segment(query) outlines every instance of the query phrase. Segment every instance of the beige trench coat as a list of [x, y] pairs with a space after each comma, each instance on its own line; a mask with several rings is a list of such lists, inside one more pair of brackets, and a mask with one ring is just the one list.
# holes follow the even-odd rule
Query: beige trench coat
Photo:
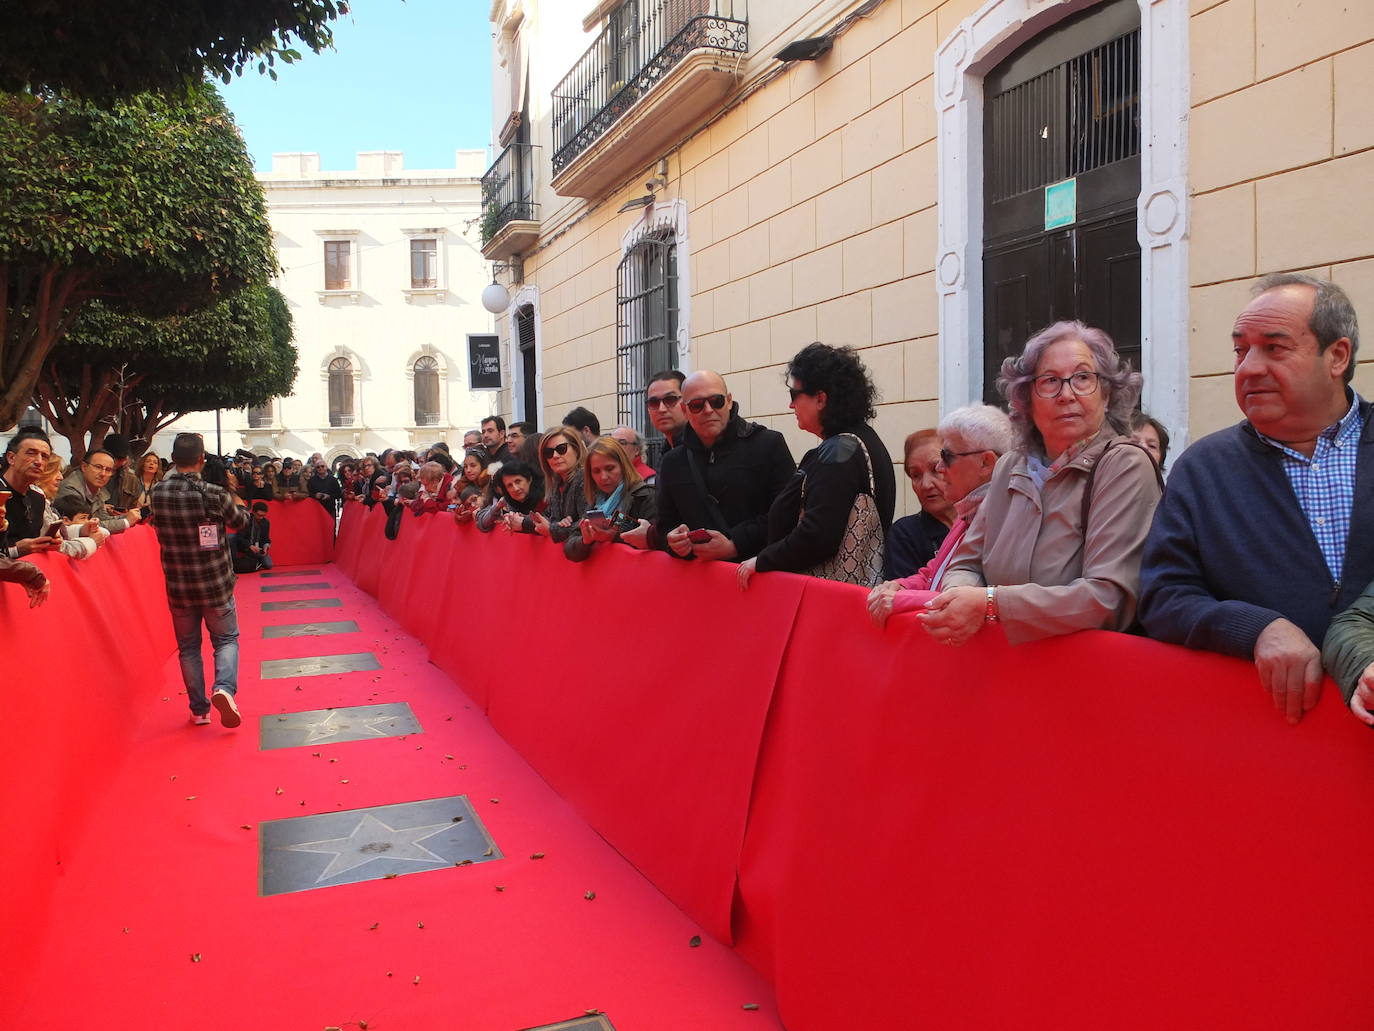
[[[1090, 628], [1126, 630], [1135, 620], [1143, 545], [1161, 494], [1151, 458], [1139, 447], [1117, 445], [1102, 457], [1110, 442], [1123, 439], [1106, 423], [1095, 439], [1075, 458], [1037, 489], [1027, 470], [1026, 452], [1010, 451], [997, 462], [986, 499], [954, 555], [942, 585], [944, 589], [962, 585], [997, 585], [998, 610], [1008, 638], [1013, 644]], [[1095, 477], [1087, 528], [1082, 525], [1083, 494], [1092, 468], [1100, 459], [1102, 466]]]

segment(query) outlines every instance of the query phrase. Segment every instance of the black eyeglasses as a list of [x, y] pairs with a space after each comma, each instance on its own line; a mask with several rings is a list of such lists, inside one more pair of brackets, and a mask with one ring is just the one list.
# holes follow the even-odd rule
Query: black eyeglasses
[[982, 453], [980, 451], [952, 452], [945, 448], [941, 448], [939, 455], [940, 461], [943, 466], [948, 467], [953, 464], [956, 458]]
[[548, 447], [542, 448], [542, 454], [545, 459], [549, 459], [555, 455], [565, 455], [571, 446], [570, 442], [564, 441], [562, 443]]
[[1041, 398], [1054, 399], [1061, 396], [1064, 384], [1068, 384], [1074, 395], [1085, 396], [1093, 393], [1098, 389], [1100, 374], [1091, 371], [1080, 370], [1067, 377], [1061, 377], [1051, 374], [1047, 374], [1035, 377], [1033, 381], [1035, 394]]
[[696, 398], [683, 402], [692, 414], [700, 414], [708, 403], [713, 410], [719, 411], [724, 408], [726, 401], [726, 396], [722, 394], [715, 394], [705, 397]]
[[671, 408], [676, 407], [681, 400], [681, 395], [673, 393], [669, 393], [658, 397], [650, 397], [646, 399], [646, 407], [650, 410], [656, 410], [661, 407], [666, 408]]
[[794, 402], [800, 396], [812, 394], [814, 392], [801, 388], [788, 388], [791, 400]]

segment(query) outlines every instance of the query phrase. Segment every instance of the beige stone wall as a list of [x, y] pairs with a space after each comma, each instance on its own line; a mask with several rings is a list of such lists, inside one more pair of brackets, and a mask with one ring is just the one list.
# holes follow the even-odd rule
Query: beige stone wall
[[[689, 209], [692, 365], [721, 371], [745, 415], [786, 433], [798, 457], [817, 441], [796, 429], [783, 379], [785, 361], [812, 340], [858, 347], [882, 394], [876, 426], [898, 465], [905, 435], [934, 424], [938, 416], [937, 311], [933, 275], [936, 247], [936, 159], [933, 57], [938, 40], [978, 6], [970, 1], [890, 0], [839, 38], [826, 61], [796, 64], [671, 155], [667, 197], [685, 199]], [[558, 419], [574, 404], [587, 404], [607, 423], [615, 416], [615, 283], [622, 234], [637, 220], [637, 213], [615, 214], [623, 200], [643, 192], [637, 184], [589, 212], [581, 203], [566, 205], [553, 221], [582, 219], [526, 261], [526, 281], [539, 284], [543, 335], [544, 425]], [[915, 498], [904, 489], [901, 507], [915, 512]], [[545, 225], [545, 241], [559, 229]], [[834, 4], [835, 17], [851, 5]]]
[[[1190, 126], [1192, 209], [1190, 270], [1192, 426], [1195, 437], [1238, 420], [1231, 384], [1230, 327], [1255, 276], [1279, 270], [1302, 270], [1333, 279], [1348, 290], [1367, 326], [1374, 325], [1374, 207], [1370, 202], [1374, 160], [1374, 4], [1344, 0], [1193, 0], [1191, 30], [1193, 107]], [[1374, 344], [1365, 343], [1355, 384], [1366, 397], [1374, 393]]]

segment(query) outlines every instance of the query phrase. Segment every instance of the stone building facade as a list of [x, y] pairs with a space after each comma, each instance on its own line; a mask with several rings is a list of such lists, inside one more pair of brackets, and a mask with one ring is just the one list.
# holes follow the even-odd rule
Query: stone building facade
[[[292, 393], [259, 410], [221, 412], [221, 433], [226, 452], [241, 446], [260, 454], [303, 457], [318, 451], [329, 459], [397, 448], [423, 447], [443, 439], [456, 446], [465, 428], [473, 428], [496, 407], [494, 392], [469, 390], [467, 334], [491, 334], [493, 317], [480, 306], [481, 291], [490, 281], [489, 268], [479, 250], [480, 175], [487, 162], [484, 150], [458, 151], [453, 169], [405, 170], [401, 152], [359, 153], [356, 170], [321, 170], [318, 154], [274, 154], [272, 171], [260, 174], [282, 274], [275, 283], [291, 305], [300, 370]], [[175, 423], [153, 445], [164, 456], [176, 431], [194, 430], [214, 442], [214, 413], [199, 413]]]
[[[813, 442], [796, 431], [781, 373], [788, 358], [811, 339], [859, 347], [883, 395], [876, 426], [896, 458], [906, 433], [935, 424], [941, 411], [990, 394], [996, 360], [1053, 317], [1077, 316], [1108, 328], [1147, 377], [1143, 404], [1185, 442], [1239, 418], [1230, 390], [1229, 325], [1255, 275], [1307, 268], [1346, 284], [1361, 309], [1374, 312], [1374, 231], [1359, 201], [1374, 123], [1361, 99], [1374, 72], [1374, 10], [1329, 0], [887, 0], [609, 0], [573, 5], [542, 0], [495, 0], [491, 8], [497, 160], [484, 178], [484, 244], [512, 298], [496, 325], [503, 340], [503, 413], [550, 423], [581, 403], [609, 423], [635, 415], [637, 377], [662, 363], [721, 371], [745, 414], [785, 432], [798, 454]], [[1050, 221], [1050, 191], [1057, 205], [1068, 183], [1068, 223]], [[1356, 385], [1374, 393], [1368, 351]]]

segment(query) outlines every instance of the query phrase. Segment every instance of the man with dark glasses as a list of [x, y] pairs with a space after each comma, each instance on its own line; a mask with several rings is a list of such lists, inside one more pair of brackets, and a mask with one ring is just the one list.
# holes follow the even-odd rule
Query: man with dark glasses
[[720, 374], [700, 370], [683, 380], [680, 406], [686, 410], [681, 444], [663, 455], [657, 482], [657, 514], [655, 544], [682, 558], [746, 560], [756, 554], [767, 541], [767, 514], [773, 500], [795, 472], [795, 463], [782, 434], [742, 418]]
[[646, 406], [649, 419], [654, 428], [665, 438], [665, 451], [680, 444], [687, 419], [686, 409], [682, 405], [682, 387], [686, 377], [679, 370], [669, 370], [654, 374], [646, 385]]

